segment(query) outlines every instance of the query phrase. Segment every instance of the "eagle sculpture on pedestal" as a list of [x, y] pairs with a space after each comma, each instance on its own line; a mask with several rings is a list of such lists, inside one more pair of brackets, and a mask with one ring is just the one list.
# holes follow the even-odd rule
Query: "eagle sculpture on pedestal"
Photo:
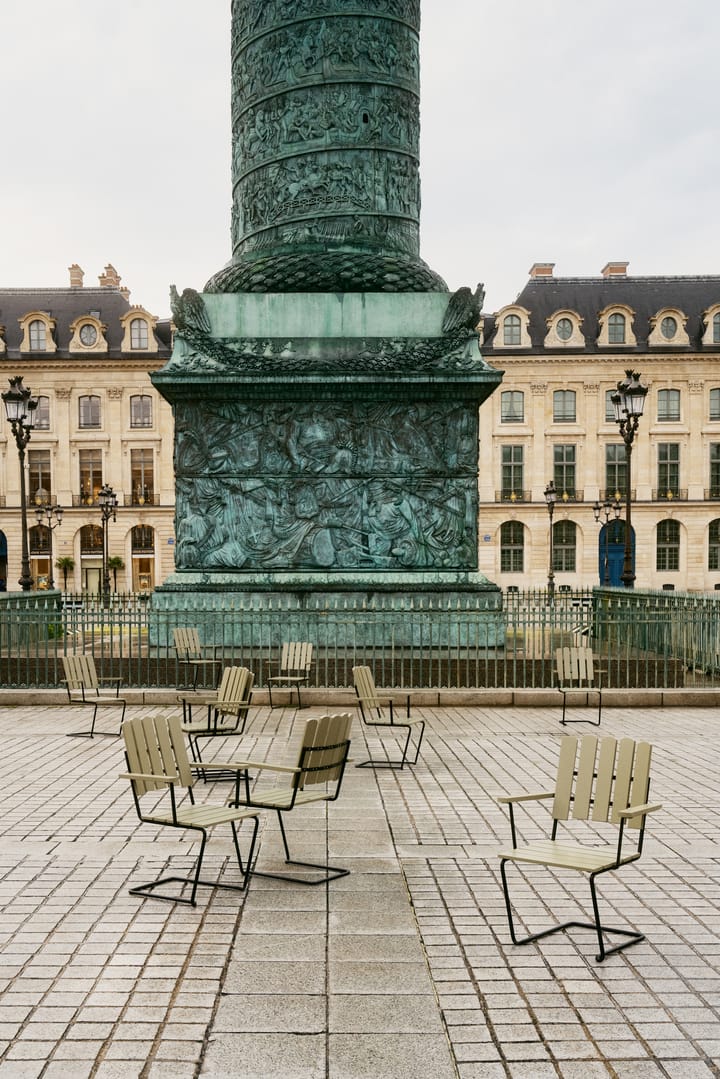
[[461, 287], [451, 296], [445, 313], [442, 325], [442, 334], [448, 334], [461, 329], [474, 331], [479, 321], [485, 294], [483, 284], [479, 282], [474, 293], [469, 287]]

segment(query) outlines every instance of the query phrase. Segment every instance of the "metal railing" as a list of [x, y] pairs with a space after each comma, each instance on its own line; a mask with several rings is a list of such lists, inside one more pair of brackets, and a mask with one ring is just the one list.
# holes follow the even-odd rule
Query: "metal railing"
[[[127, 687], [175, 687], [190, 684], [193, 673], [174, 651], [172, 630], [181, 625], [197, 627], [207, 653], [225, 662], [250, 666], [260, 687], [276, 669], [283, 640], [311, 640], [316, 646], [310, 684], [319, 687], [350, 687], [354, 664], [371, 664], [378, 684], [422, 688], [548, 688], [554, 684], [554, 652], [558, 646], [589, 643], [598, 657], [604, 685], [617, 688], [661, 688], [720, 685], [720, 596], [606, 588], [549, 594], [544, 590], [503, 593], [501, 607], [496, 607], [497, 593], [445, 606], [414, 601], [316, 606], [272, 600], [243, 606], [239, 599], [228, 596], [228, 608], [221, 612], [194, 596], [186, 609], [160, 610], [154, 598], [139, 594], [112, 594], [106, 606], [101, 596], [50, 593], [46, 596], [0, 595], [0, 684], [11, 687], [54, 687], [63, 679], [61, 656], [74, 652], [90, 652], [104, 676], [120, 676]], [[213, 670], [205, 671], [207, 685], [213, 684]]]

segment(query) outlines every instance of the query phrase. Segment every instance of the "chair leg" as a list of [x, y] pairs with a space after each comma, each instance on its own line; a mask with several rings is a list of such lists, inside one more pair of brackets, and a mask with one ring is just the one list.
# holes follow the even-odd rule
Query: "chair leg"
[[396, 723], [376, 724], [370, 726], [385, 726], [393, 729], [406, 728], [408, 732], [400, 760], [390, 761], [381, 761], [370, 758], [357, 764], [356, 767], [390, 768], [391, 769], [402, 770], [406, 764], [413, 765], [417, 763], [424, 734], [425, 722], [421, 720], [413, 726], [420, 726], [420, 734], [415, 749], [415, 753], [412, 759], [407, 756], [412, 736], [413, 725]]
[[[66, 736], [71, 737], [85, 737], [94, 738], [95, 734], [95, 726], [97, 714], [97, 704], [94, 707], [92, 720], [90, 730], [82, 732], [68, 732]], [[104, 737], [119, 737], [120, 732], [112, 732], [98, 731], [96, 735]], [[123, 705], [121, 721], [121, 727], [124, 718], [125, 710], [125, 705]]]
[[335, 867], [328, 864], [311, 863], [292, 859], [290, 855], [288, 843], [281, 810], [277, 810], [277, 815], [284, 847], [286, 864], [307, 868], [323, 870], [323, 875], [315, 879], [307, 879], [294, 875], [288, 875], [254, 870], [253, 874], [257, 876], [288, 881], [298, 884], [313, 886], [325, 883], [350, 874], [350, 869]]
[[[207, 830], [200, 828], [190, 829], [202, 832], [202, 838], [200, 850], [193, 875], [188, 877], [168, 876], [130, 889], [129, 894], [143, 897], [195, 906], [198, 886], [204, 886], [244, 892], [247, 888], [253, 869], [256, 841], [259, 823], [259, 816], [252, 816], [253, 824], [253, 831], [247, 858], [244, 866], [240, 851], [235, 821], [230, 822], [232, 830], [235, 849], [243, 882], [239, 885], [218, 881], [203, 880], [200, 875], [207, 837]], [[182, 884], [179, 894], [156, 893], [154, 889], [172, 883]], [[191, 892], [189, 897], [182, 895], [186, 885], [191, 885]]]
[[[506, 872], [506, 862], [511, 859], [503, 858], [501, 862], [501, 875], [508, 922], [512, 944], [523, 945], [553, 934], [573, 928], [589, 929], [596, 933], [598, 942], [597, 962], [601, 962], [610, 955], [645, 939], [644, 934], [634, 931], [601, 925], [595, 883], [595, 878], [599, 873], [590, 874], [589, 879], [594, 917], [594, 923], [587, 923], [574, 920], [559, 924], [520, 939], [516, 935]], [[630, 938], [610, 948], [605, 948], [603, 935], [609, 933], [621, 935]]]

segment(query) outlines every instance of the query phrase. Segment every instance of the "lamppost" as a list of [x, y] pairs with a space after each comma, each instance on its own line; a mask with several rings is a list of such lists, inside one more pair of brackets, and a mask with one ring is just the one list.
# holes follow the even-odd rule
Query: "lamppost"
[[548, 594], [551, 602], [554, 596], [554, 571], [553, 564], [554, 560], [553, 543], [553, 520], [554, 508], [558, 495], [554, 485], [554, 481], [550, 481], [544, 490], [544, 495], [547, 505], [549, 517], [549, 557], [548, 580]]
[[610, 502], [607, 498], [602, 505], [598, 500], [592, 507], [595, 521], [601, 524], [601, 515], [604, 516], [605, 527], [604, 540], [604, 550], [603, 583], [606, 587], [610, 584], [608, 539], [609, 523], [611, 519], [616, 520], [620, 518], [621, 508], [617, 500]]
[[7, 418], [17, 445], [20, 467], [21, 531], [21, 575], [18, 582], [24, 592], [32, 589], [33, 580], [30, 570], [27, 518], [25, 470], [25, 449], [31, 437], [31, 433], [34, 427], [34, 413], [38, 403], [32, 396], [30, 389], [23, 384], [22, 375], [9, 379], [10, 389], [0, 395], [4, 403]]
[[48, 589], [54, 589], [53, 566], [53, 551], [52, 534], [53, 530], [61, 524], [64, 512], [61, 506], [51, 506], [47, 505], [37, 507], [35, 512], [39, 527], [44, 525], [48, 529], [49, 537], [49, 562]]
[[631, 460], [632, 446], [644, 408], [648, 387], [641, 384], [639, 373], [626, 369], [626, 379], [617, 383], [617, 389], [611, 396], [616, 422], [625, 445], [626, 469], [626, 508], [623, 571], [621, 578], [626, 589], [634, 587], [635, 575], [633, 567], [632, 550], [631, 505]]
[[100, 489], [98, 493], [98, 502], [102, 518], [103, 540], [103, 573], [102, 586], [103, 602], [105, 606], [109, 606], [110, 591], [108, 536], [108, 523], [110, 518], [116, 521], [117, 496], [111, 486], [106, 483]]

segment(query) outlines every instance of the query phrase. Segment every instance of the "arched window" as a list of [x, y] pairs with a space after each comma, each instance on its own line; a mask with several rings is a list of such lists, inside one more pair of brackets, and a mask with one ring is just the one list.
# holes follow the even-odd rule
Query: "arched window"
[[720, 570], [720, 519], [716, 519], [710, 522], [708, 537], [708, 570]]
[[514, 314], [508, 314], [503, 320], [503, 344], [507, 346], [519, 346], [521, 343], [521, 320], [519, 316]]
[[680, 524], [677, 520], [668, 519], [658, 523], [656, 538], [656, 571], [673, 571], [679, 569], [680, 532]]
[[658, 422], [672, 422], [680, 420], [680, 391], [676, 389], [663, 389], [658, 391]]
[[130, 402], [130, 426], [133, 428], [150, 428], [152, 425], [152, 396], [145, 394], [131, 395]]
[[103, 551], [103, 531], [100, 525], [89, 524], [84, 526], [80, 529], [80, 545], [81, 555], [102, 555]]
[[608, 321], [608, 340], [610, 344], [624, 344], [626, 339], [626, 320], [624, 315], [616, 312], [610, 315]]
[[573, 572], [576, 568], [576, 525], [571, 521], [559, 521], [553, 527], [553, 570], [561, 572]]
[[522, 523], [518, 521], [508, 521], [501, 524], [500, 535], [500, 566], [501, 572], [523, 572], [524, 564], [524, 528]]
[[101, 425], [100, 397], [96, 395], [84, 395], [79, 397], [79, 428], [99, 428]]
[[576, 395], [575, 391], [569, 390], [559, 390], [553, 392], [553, 421], [557, 423], [568, 422], [575, 422], [576, 418]]
[[133, 318], [130, 324], [130, 341], [132, 349], [148, 349], [148, 325], [145, 319], [139, 318]]
[[39, 319], [32, 320], [28, 328], [29, 345], [31, 350], [36, 351], [45, 351], [47, 346], [47, 341], [46, 336], [47, 328], [45, 322]]
[[501, 393], [501, 423], [519, 423], [524, 421], [524, 393], [521, 391], [505, 391]]
[[151, 526], [143, 525], [137, 525], [132, 528], [131, 539], [133, 553], [150, 552], [154, 552], [154, 530]]

